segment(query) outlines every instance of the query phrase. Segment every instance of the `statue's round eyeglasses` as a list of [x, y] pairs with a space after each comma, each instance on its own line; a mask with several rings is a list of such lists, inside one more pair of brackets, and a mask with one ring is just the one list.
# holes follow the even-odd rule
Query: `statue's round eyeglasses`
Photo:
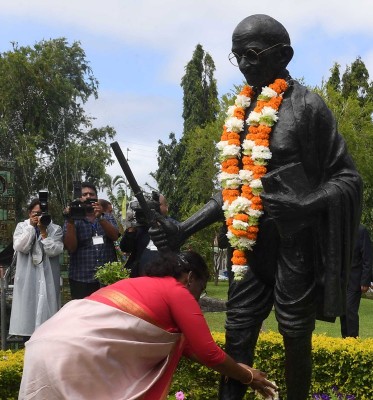
[[263, 53], [273, 49], [277, 47], [278, 46], [285, 44], [283, 43], [279, 43], [277, 44], [272, 46], [257, 53], [254, 49], [249, 49], [242, 55], [238, 55], [237, 53], [231, 52], [228, 56], [228, 58], [232, 65], [238, 67], [240, 62], [243, 58], [245, 59], [248, 64], [254, 65], [258, 64], [260, 60], [259, 56]]

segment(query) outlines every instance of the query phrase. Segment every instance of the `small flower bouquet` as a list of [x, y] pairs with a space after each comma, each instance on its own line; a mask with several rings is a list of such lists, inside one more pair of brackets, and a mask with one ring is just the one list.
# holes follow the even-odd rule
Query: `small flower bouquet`
[[99, 266], [95, 274], [95, 278], [103, 285], [109, 285], [114, 283], [120, 280], [129, 278], [129, 271], [125, 267], [123, 263], [118, 261], [113, 261], [115, 262], [110, 262], [106, 263], [102, 266]]

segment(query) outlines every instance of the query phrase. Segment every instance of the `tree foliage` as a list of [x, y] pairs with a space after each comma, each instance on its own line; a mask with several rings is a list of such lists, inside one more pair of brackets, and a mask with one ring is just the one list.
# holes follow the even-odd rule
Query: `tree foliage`
[[182, 194], [183, 200], [180, 212], [182, 218], [190, 217], [190, 210], [197, 204], [204, 204], [219, 190], [217, 182], [217, 175], [219, 168], [217, 161], [217, 155], [216, 144], [220, 137], [222, 126], [222, 118], [219, 118], [215, 121], [210, 123], [203, 127], [197, 127], [194, 131], [190, 132], [188, 138], [185, 142], [185, 150], [184, 155], [180, 163], [180, 170], [185, 178], [179, 190]]
[[[215, 184], [217, 171], [215, 144], [218, 139], [220, 132], [217, 121], [218, 114], [220, 110], [216, 81], [214, 77], [215, 67], [212, 57], [198, 44], [193, 53], [192, 58], [185, 67], [185, 73], [181, 81], [181, 85], [183, 89], [183, 108], [184, 130], [181, 138], [178, 142], [173, 132], [169, 135], [170, 143], [166, 144], [159, 140], [158, 153], [158, 170], [151, 175], [157, 182], [159, 190], [165, 195], [169, 203], [169, 209], [170, 215], [179, 220], [184, 220], [190, 216], [207, 202], [216, 188]], [[212, 253], [215, 227], [209, 227], [190, 238], [186, 246], [193, 248], [206, 256], [208, 260], [213, 260]], [[211, 240], [206, 240], [207, 236]]]
[[61, 215], [61, 208], [70, 196], [73, 180], [89, 180], [100, 186], [105, 172], [105, 166], [111, 163], [110, 148], [105, 143], [107, 138], [114, 138], [115, 132], [112, 127], [92, 128], [92, 117], [86, 115], [83, 106], [91, 96], [98, 98], [98, 82], [94, 76], [79, 41], [69, 45], [64, 38], [40, 41], [33, 46], [20, 47], [14, 42], [12, 50], [0, 54], [0, 138], [2, 145], [0, 149], [0, 158], [16, 160], [15, 182], [16, 192], [16, 206], [19, 218], [21, 209], [40, 189], [47, 188], [50, 193], [50, 203]]
[[367, 68], [359, 56], [351, 65], [352, 66], [347, 66], [345, 71], [342, 76], [342, 84], [341, 91], [344, 98], [352, 96], [357, 98], [363, 107], [368, 103], [372, 101], [372, 82], [369, 82], [369, 74]]
[[[184, 132], [179, 142], [172, 132], [169, 137], [170, 143], [166, 144], [159, 140], [158, 153], [158, 168], [156, 172], [151, 174], [157, 182], [159, 190], [166, 196], [170, 205], [170, 214], [177, 219], [182, 219], [186, 214], [186, 210], [190, 210], [190, 205], [202, 202], [211, 196], [213, 184], [211, 178], [215, 172], [213, 161], [215, 151], [214, 146], [216, 135], [212, 128], [216, 120], [219, 109], [219, 105], [216, 81], [214, 77], [215, 66], [212, 58], [199, 43], [193, 53], [192, 58], [185, 67], [185, 73], [181, 81], [181, 85], [183, 89], [183, 106]], [[203, 188], [206, 194], [202, 195]], [[207, 186], [203, 187], [208, 182]]]
[[[106, 188], [106, 192], [109, 200], [112, 205], [113, 209], [113, 213], [119, 229], [122, 234], [124, 230], [124, 219], [122, 213], [123, 202], [127, 203], [128, 199], [128, 184], [126, 178], [120, 175], [116, 175], [113, 179], [110, 175], [106, 174], [104, 178], [104, 184]], [[124, 205], [127, 206], [127, 204]]]
[[344, 136], [350, 153], [363, 180], [364, 184], [364, 196], [362, 221], [368, 228], [372, 230], [373, 222], [373, 122], [372, 118], [373, 112], [373, 85], [369, 78], [369, 74], [362, 60], [358, 57], [349, 67], [348, 65], [340, 79], [340, 66], [336, 63], [331, 70], [331, 78], [317, 90], [324, 99], [333, 113], [337, 121], [340, 133]]
[[185, 67], [185, 74], [182, 78], [181, 83], [183, 90], [183, 112], [182, 116], [184, 120], [184, 135], [198, 127], [202, 127], [208, 123], [213, 122], [216, 118], [218, 110], [218, 95], [216, 81], [214, 77], [215, 65], [212, 58], [208, 53], [204, 51], [202, 46], [198, 44], [195, 49], [192, 58]]
[[181, 161], [181, 157], [180, 152], [181, 148], [173, 132], [169, 134], [170, 143], [166, 144], [159, 140], [158, 143], [158, 152], [157, 156], [158, 168], [156, 172], [150, 174], [156, 181], [160, 192], [165, 196], [169, 204], [169, 213], [176, 218], [178, 218], [179, 212], [179, 205], [178, 194], [176, 190], [176, 183], [178, 175], [178, 167]]

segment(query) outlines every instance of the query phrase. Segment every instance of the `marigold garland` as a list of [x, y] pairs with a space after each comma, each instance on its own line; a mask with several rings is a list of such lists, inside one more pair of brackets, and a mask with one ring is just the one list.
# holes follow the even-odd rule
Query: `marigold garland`
[[246, 120], [248, 130], [245, 138], [241, 144], [240, 134], [244, 129], [245, 110], [250, 106], [254, 93], [253, 89], [247, 84], [235, 99], [235, 104], [229, 107], [220, 141], [217, 145], [220, 154], [221, 168], [219, 179], [223, 188], [222, 193], [224, 203], [223, 208], [228, 229], [227, 236], [234, 250], [232, 260], [232, 269], [235, 281], [242, 279], [248, 268], [246, 250], [251, 250], [256, 242], [259, 226], [259, 219], [263, 212], [263, 208], [260, 196], [262, 190], [261, 177], [267, 173], [266, 166], [272, 155], [269, 149], [269, 140], [272, 127], [278, 120], [277, 114], [283, 98], [283, 94], [289, 87], [284, 79], [276, 79], [274, 83], [263, 89], [257, 100], [257, 104]]

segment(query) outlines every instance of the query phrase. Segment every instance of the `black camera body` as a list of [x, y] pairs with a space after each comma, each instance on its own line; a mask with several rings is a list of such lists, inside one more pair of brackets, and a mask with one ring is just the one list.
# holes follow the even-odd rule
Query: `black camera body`
[[[150, 224], [146, 217], [138, 201], [135, 200], [130, 202], [130, 207], [134, 214], [130, 224], [133, 226], [146, 226]], [[144, 194], [145, 199], [150, 209], [159, 213], [160, 213], [159, 193], [154, 191], [150, 194]]]
[[51, 217], [48, 213], [48, 191], [46, 190], [40, 190], [38, 194], [40, 205], [41, 210], [40, 215], [40, 223], [45, 226], [48, 226], [51, 222]]
[[70, 203], [69, 208], [69, 213], [64, 215], [65, 219], [81, 220], [85, 218], [87, 214], [92, 213], [94, 209], [93, 204], [97, 202], [97, 199], [88, 199], [84, 201], [80, 201], [81, 195], [81, 181], [73, 181], [73, 196], [74, 200]]

